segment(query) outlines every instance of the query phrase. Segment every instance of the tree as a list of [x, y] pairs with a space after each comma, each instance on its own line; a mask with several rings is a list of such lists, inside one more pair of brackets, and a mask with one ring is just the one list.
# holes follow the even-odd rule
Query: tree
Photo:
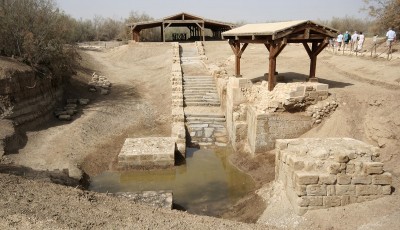
[[9, 56], [13, 56], [30, 65], [39, 72], [46, 72], [58, 75], [72, 71], [72, 64], [77, 57], [75, 50], [69, 46], [69, 49], [65, 46], [71, 28], [68, 26], [71, 22], [69, 17], [59, 12], [54, 0], [2, 0], [0, 11], [0, 50], [2, 55]]
[[386, 30], [388, 27], [392, 27], [398, 29], [400, 29], [400, 0], [363, 0], [366, 6], [362, 9], [365, 10], [369, 13], [369, 15], [377, 19], [377, 22], [379, 26], [383, 27], [382, 30]]

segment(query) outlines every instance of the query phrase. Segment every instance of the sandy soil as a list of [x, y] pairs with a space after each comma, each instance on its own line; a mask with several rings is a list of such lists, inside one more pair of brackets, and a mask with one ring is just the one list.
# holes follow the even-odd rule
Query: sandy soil
[[[400, 201], [397, 190], [399, 183], [400, 170], [397, 166], [400, 162], [400, 119], [397, 115], [400, 111], [399, 59], [385, 60], [334, 54], [325, 50], [319, 57], [317, 65], [317, 75], [321, 82], [329, 84], [331, 94], [341, 103], [336, 112], [328, 119], [303, 136], [308, 137], [352, 137], [381, 147], [381, 158], [385, 163], [386, 170], [394, 174], [394, 196], [370, 202], [325, 210], [311, 211], [301, 217], [295, 215], [283, 196], [279, 186], [270, 183], [273, 179], [273, 157], [266, 155], [251, 159], [247, 156], [236, 155], [231, 159], [237, 166], [251, 175], [261, 188], [258, 193], [262, 199], [253, 196], [246, 199], [225, 217], [245, 221], [256, 221], [255, 217], [261, 215], [257, 225], [245, 224], [207, 217], [199, 217], [176, 211], [167, 211], [131, 204], [122, 199], [33, 180], [0, 174], [1, 191], [0, 196], [0, 224], [2, 228], [104, 228], [195, 229], [264, 229], [268, 228], [331, 229], [399, 229]], [[69, 96], [91, 98], [91, 103], [85, 107], [73, 122], [63, 123], [53, 120], [45, 127], [40, 127], [27, 133], [28, 142], [17, 154], [7, 155], [2, 162], [11, 162], [38, 170], [68, 169], [71, 176], [80, 177], [82, 168], [91, 177], [110, 167], [126, 137], [155, 136], [170, 136], [171, 91], [169, 80], [172, 53], [170, 44], [126, 44], [112, 49], [87, 50], [82, 53], [83, 67], [71, 81]], [[287, 80], [304, 80], [310, 64], [303, 46], [288, 45], [278, 58], [277, 69]], [[242, 57], [242, 75], [257, 82], [268, 70], [268, 53], [264, 45], [249, 45]], [[225, 66], [229, 74], [234, 73], [232, 51], [226, 42], [206, 42], [205, 47], [209, 63]], [[89, 94], [85, 85], [94, 71], [106, 76], [114, 84], [110, 95]]]

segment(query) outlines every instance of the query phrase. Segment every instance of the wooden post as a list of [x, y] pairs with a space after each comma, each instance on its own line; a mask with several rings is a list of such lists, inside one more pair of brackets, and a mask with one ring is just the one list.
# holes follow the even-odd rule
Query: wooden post
[[165, 25], [166, 24], [162, 23], [162, 34], [161, 32], [162, 38], [162, 42], [165, 42]]
[[314, 81], [316, 74], [317, 55], [316, 53], [315, 55], [315, 50], [316, 50], [318, 46], [317, 42], [313, 42], [312, 45], [312, 52], [310, 56], [310, 73], [309, 78], [311, 79], [312, 77]]
[[303, 45], [307, 52], [309, 56], [310, 60], [310, 68], [309, 81], [317, 81], [316, 75], [316, 71], [317, 57], [320, 52], [329, 44], [329, 38], [325, 38], [319, 45], [318, 42], [313, 42], [312, 45], [311, 50], [309, 46], [305, 41], [303, 44]]
[[229, 40], [229, 43], [235, 55], [235, 76], [237, 77], [241, 77], [240, 70], [240, 62], [241, 56], [247, 47], [248, 45], [248, 43], [244, 43], [243, 47], [241, 47], [240, 41], [236, 40]]
[[280, 54], [287, 44], [287, 40], [285, 39], [283, 39], [283, 40], [276, 43], [274, 42], [270, 44], [265, 44], [265, 45], [269, 51], [269, 63], [268, 82], [268, 90], [271, 91], [273, 90], [276, 84], [276, 79], [275, 75], [276, 71], [276, 59], [278, 56]]
[[202, 36], [203, 38], [202, 39], [204, 43], [205, 40], [205, 24], [203, 21], [202, 28]]

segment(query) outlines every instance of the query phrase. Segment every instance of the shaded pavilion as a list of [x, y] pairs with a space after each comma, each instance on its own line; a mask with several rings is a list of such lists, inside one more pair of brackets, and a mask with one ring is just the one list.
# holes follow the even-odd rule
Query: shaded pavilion
[[221, 22], [204, 18], [183, 12], [172, 16], [169, 16], [159, 20], [142, 22], [134, 23], [129, 26], [132, 32], [132, 39], [137, 42], [141, 41], [140, 40], [140, 32], [145, 29], [148, 29], [160, 27], [161, 33], [161, 39], [164, 43], [166, 41], [165, 37], [165, 33], [168, 28], [173, 27], [186, 27], [189, 29], [191, 38], [199, 38], [199, 40], [205, 41], [205, 30], [210, 29], [212, 33], [212, 38], [222, 40], [222, 33], [231, 29], [235, 27], [233, 24]]
[[313, 22], [308, 20], [301, 20], [299, 21], [294, 21], [270, 23], [248, 24], [222, 33], [224, 39], [228, 39], [231, 47], [235, 55], [235, 75], [240, 78], [240, 60], [242, 55], [249, 43], [257, 43], [265, 45], [269, 52], [269, 59], [268, 86], [268, 90], [272, 91], [276, 84], [275, 71], [276, 73], [276, 59], [288, 43], [302, 43], [310, 59], [310, 66], [309, 81], [318, 81], [315, 76], [316, 70], [317, 56], [329, 43], [329, 39], [336, 37], [338, 32], [337, 30]]

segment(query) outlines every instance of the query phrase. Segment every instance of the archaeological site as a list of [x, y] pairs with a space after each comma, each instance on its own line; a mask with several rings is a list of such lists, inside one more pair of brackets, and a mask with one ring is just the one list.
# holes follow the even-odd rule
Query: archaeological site
[[[13, 57], [0, 56], [0, 229], [396, 229], [400, 228], [400, 201], [399, 197], [400, 173], [400, 55], [396, 49], [389, 60], [384, 56], [372, 57], [371, 44], [365, 43], [365, 52], [337, 52], [330, 47], [329, 40], [337, 36], [339, 30], [310, 20], [235, 25], [207, 19], [187, 13], [180, 13], [160, 20], [135, 22], [128, 25], [130, 40], [124, 41], [79, 42], [76, 51], [80, 58], [71, 75], [64, 77], [41, 75], [42, 69]], [[158, 41], [147, 42], [145, 31], [158, 31]], [[186, 32], [176, 29], [183, 27]]]

